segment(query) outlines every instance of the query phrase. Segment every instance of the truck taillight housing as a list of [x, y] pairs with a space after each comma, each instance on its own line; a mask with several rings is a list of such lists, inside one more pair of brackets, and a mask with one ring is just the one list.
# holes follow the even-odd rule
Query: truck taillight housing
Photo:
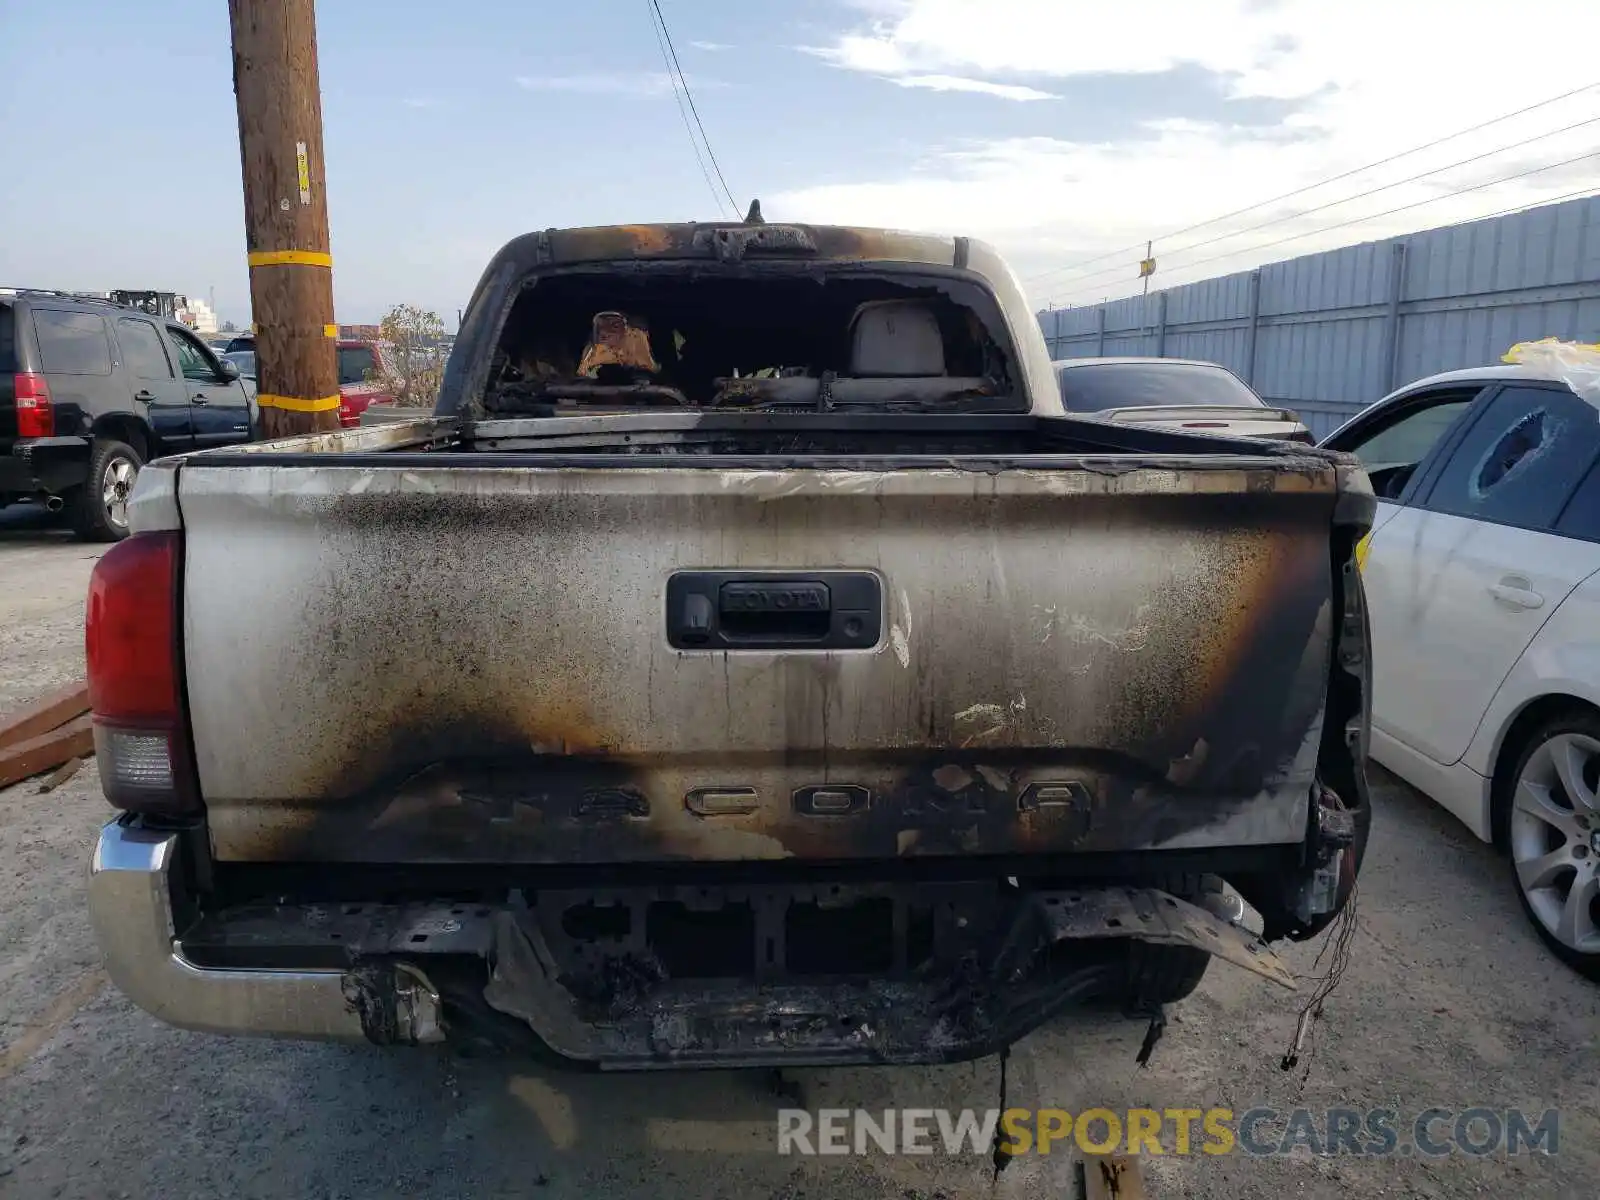
[[150, 815], [184, 816], [200, 809], [182, 693], [179, 588], [182, 552], [181, 533], [157, 532], [136, 535], [110, 548], [97, 563], [91, 575], [86, 614], [87, 681], [97, 759], [103, 792], [113, 806]]
[[14, 380], [16, 413], [19, 437], [26, 438], [49, 437], [54, 435], [55, 427], [52, 398], [46, 377], [36, 372], [17, 372]]

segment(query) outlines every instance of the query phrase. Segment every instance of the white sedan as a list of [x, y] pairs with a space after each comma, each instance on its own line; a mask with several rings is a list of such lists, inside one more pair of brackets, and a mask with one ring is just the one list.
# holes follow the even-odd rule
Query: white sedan
[[1535, 929], [1562, 959], [1591, 978], [1600, 979], [1600, 571], [1600, 412], [1560, 382], [1524, 367], [1506, 366], [1454, 372], [1418, 381], [1383, 399], [1325, 439], [1324, 446], [1354, 453], [1363, 461], [1379, 498], [1373, 532], [1357, 550], [1371, 618], [1373, 703], [1371, 754], [1378, 762], [1431, 797], [1510, 858], [1512, 882]]

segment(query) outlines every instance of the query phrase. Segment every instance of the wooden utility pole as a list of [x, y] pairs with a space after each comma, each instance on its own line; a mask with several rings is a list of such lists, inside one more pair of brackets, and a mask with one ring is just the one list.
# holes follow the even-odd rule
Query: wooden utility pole
[[229, 0], [251, 294], [256, 343], [260, 435], [267, 438], [338, 428], [339, 395], [324, 164], [314, 0]]

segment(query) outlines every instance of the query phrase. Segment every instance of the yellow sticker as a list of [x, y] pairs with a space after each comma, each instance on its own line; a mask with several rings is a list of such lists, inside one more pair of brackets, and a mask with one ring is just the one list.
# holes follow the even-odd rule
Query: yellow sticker
[[311, 196], [307, 144], [303, 142], [296, 142], [297, 175], [300, 203], [304, 205], [309, 205]]
[[1368, 532], [1358, 543], [1355, 549], [1355, 556], [1359, 572], [1364, 570], [1370, 547], [1372, 533]]

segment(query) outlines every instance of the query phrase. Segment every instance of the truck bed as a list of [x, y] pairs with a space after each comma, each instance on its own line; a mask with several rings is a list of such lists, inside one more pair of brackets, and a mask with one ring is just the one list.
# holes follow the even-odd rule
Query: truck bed
[[[579, 865], [1029, 858], [1220, 847], [1280, 847], [1303, 842], [1322, 735], [1337, 575], [1350, 548], [1336, 536], [1346, 466], [1321, 452], [1057, 418], [673, 413], [473, 422], [415, 421], [187, 457], [147, 506], [177, 501], [184, 533], [183, 639], [190, 720], [212, 852], [219, 863]], [[714, 599], [730, 582], [740, 603], [849, 601], [854, 639], [803, 614], [716, 612], [744, 641], [673, 642], [674, 606], [697, 587]]]

